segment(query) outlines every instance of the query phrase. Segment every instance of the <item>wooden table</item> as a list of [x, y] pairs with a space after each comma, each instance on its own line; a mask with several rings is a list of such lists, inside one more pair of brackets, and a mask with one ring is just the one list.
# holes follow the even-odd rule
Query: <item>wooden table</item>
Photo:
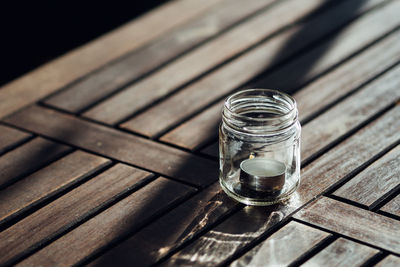
[[[356, 266], [361, 265], [400, 266], [400, 44], [400, 0], [353, 0], [333, 1], [311, 0], [174, 0], [0, 88], [0, 264], [24, 266], [82, 265], [101, 266], [195, 265], [270, 266]], [[302, 125], [302, 181], [298, 190], [287, 203], [264, 207], [243, 206], [227, 197], [218, 184], [217, 128], [224, 98], [235, 90], [249, 87], [274, 88], [290, 93], [297, 99]]]

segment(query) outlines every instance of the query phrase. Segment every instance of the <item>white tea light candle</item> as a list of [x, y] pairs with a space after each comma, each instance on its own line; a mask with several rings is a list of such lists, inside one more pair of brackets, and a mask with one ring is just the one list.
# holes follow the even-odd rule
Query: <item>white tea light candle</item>
[[240, 165], [240, 181], [243, 186], [256, 191], [271, 192], [276, 192], [282, 190], [285, 183], [285, 174], [286, 168], [285, 164], [279, 161], [272, 159], [256, 158], [243, 160]]

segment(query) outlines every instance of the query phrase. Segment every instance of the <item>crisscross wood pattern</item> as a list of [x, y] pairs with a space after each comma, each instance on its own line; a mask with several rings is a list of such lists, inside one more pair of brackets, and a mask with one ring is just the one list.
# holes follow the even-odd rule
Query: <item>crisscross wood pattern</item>
[[[0, 90], [0, 265], [35, 266], [66, 266], [79, 265], [100, 266], [228, 266], [299, 266], [363, 266], [367, 265], [396, 266], [400, 263], [400, 66], [400, 1], [394, 0], [257, 0], [251, 1], [229, 0], [207, 1], [173, 0], [138, 19], [10, 83]], [[239, 204], [223, 193], [218, 182], [218, 128], [225, 97], [240, 88], [259, 87], [279, 89], [293, 95], [297, 99], [302, 130], [302, 181], [296, 193], [286, 202], [266, 207], [252, 207]]]

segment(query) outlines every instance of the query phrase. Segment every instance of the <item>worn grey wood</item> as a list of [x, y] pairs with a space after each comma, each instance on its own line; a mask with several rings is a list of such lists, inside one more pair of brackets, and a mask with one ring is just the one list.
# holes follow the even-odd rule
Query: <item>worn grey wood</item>
[[297, 102], [297, 106], [299, 111], [299, 118], [301, 122], [307, 120], [312, 116], [318, 114], [318, 112], [365, 83], [387, 69], [391, 66], [400, 61], [400, 47], [398, 44], [400, 41], [400, 32], [397, 31], [365, 50], [351, 58], [347, 61], [303, 88], [293, 95]]
[[71, 150], [72, 148], [38, 137], [7, 153], [0, 158], [0, 188], [11, 183], [25, 175], [40, 168], [56, 158], [61, 156]]
[[26, 140], [32, 136], [29, 134], [18, 130], [4, 125], [0, 125], [0, 154], [2, 154], [14, 146]]
[[[215, 36], [256, 11], [269, 5], [277, 0], [259, 0], [251, 1], [244, 6], [240, 0], [224, 0], [208, 11], [204, 12], [187, 23], [177, 28], [170, 32], [167, 32], [152, 42], [148, 45], [125, 56], [92, 74], [85, 77], [72, 85], [67, 89], [46, 100], [46, 103], [52, 105], [65, 109], [71, 112], [78, 112], [84, 108], [106, 96], [119, 88], [162, 65], [197, 45]], [[108, 112], [112, 113], [112, 110], [101, 110], [101, 113], [87, 113], [95, 117]]]
[[[280, 34], [198, 81], [135, 117], [122, 124], [122, 127], [150, 137], [158, 136], [170, 128], [178, 124], [188, 116], [192, 115], [211, 102], [217, 100], [245, 83], [258, 74], [270, 68], [305, 45], [309, 44], [337, 27], [347, 20], [350, 15], [343, 12], [342, 6], [337, 5], [327, 10], [327, 14], [321, 14], [308, 21]], [[257, 83], [256, 87], [282, 89], [281, 84], [288, 82], [300, 82], [298, 76], [307, 69], [305, 66], [310, 66], [309, 75], [303, 75], [308, 79], [331, 67], [381, 36], [386, 32], [391, 30], [400, 24], [400, 19], [395, 11], [399, 7], [390, 5], [362, 17], [348, 26], [338, 38], [339, 42], [334, 43], [329, 51], [324, 45], [318, 47], [317, 55], [307, 55], [307, 65], [303, 62], [290, 68], [286, 65], [276, 71], [281, 76], [269, 75], [268, 82]], [[298, 38], [296, 44], [285, 50], [285, 46], [294, 38]], [[328, 55], [318, 60], [314, 59], [323, 51]], [[341, 15], [328, 19], [340, 10]], [[303, 29], [312, 29], [312, 34], [307, 32]], [[351, 5], [352, 1], [346, 1], [342, 3]], [[385, 18], [381, 25], [377, 22]], [[275, 86], [272, 81], [276, 82], [280, 86]], [[303, 38], [297, 37], [301, 33]]]
[[343, 238], [339, 238], [327, 247], [317, 254], [308, 260], [300, 266], [306, 267], [323, 266], [353, 267], [357, 266], [361, 266], [368, 260], [380, 252], [378, 250]]
[[396, 253], [400, 253], [400, 222], [396, 220], [335, 200], [326, 197], [322, 197], [301, 210], [294, 215], [295, 218], [338, 233], [387, 250]]
[[390, 255], [386, 257], [381, 261], [377, 264], [374, 266], [379, 267], [396, 267], [400, 266], [400, 257], [394, 256], [395, 255]]
[[[279, 213], [270, 215], [273, 208], [269, 207], [263, 208], [247, 206], [216, 227], [209, 231], [187, 247], [175, 254], [166, 262], [161, 266], [216, 266], [242, 249], [255, 239], [260, 237], [263, 233], [280, 219]], [[287, 262], [288, 259], [294, 259], [309, 249], [308, 242], [317, 242], [328, 236], [329, 234], [313, 229], [309, 230], [306, 226], [293, 222], [268, 238], [266, 244], [274, 243], [276, 246], [270, 252], [258, 251], [264, 254], [265, 264], [277, 264], [282, 262], [268, 262], [267, 258], [278, 259], [282, 258], [283, 262]], [[260, 260], [254, 253], [250, 252], [255, 261]], [[290, 240], [291, 243], [296, 243], [296, 245], [291, 247], [286, 242]], [[254, 261], [248, 264], [251, 265], [256, 263]], [[287, 250], [282, 247], [288, 247]]]
[[0, 264], [11, 262], [21, 256], [28, 252], [33, 248], [38, 247], [44, 242], [63, 232], [67, 229], [80, 222], [114, 199], [118, 196], [137, 187], [147, 179], [151, 178], [152, 174], [122, 164], [118, 164], [66, 194], [47, 205], [0, 233], [0, 248], [2, 252], [0, 255]]
[[142, 47], [158, 37], [169, 32], [173, 29], [186, 23], [201, 13], [206, 12], [217, 3], [222, 0], [185, 1], [187, 0], [175, 0], [169, 2], [122, 26], [96, 39], [73, 50], [58, 58], [47, 63], [0, 88], [0, 117], [4, 117], [24, 107], [37, 101], [63, 87], [90, 73], [112, 61], [117, 59], [129, 52]]
[[389, 202], [384, 206], [380, 209], [383, 211], [397, 216], [400, 217], [400, 195], [397, 195], [396, 197]]
[[286, 266], [288, 265], [297, 259], [330, 235], [330, 234], [302, 224], [293, 221], [288, 224], [273, 234], [260, 244], [252, 249], [240, 258], [229, 265], [233, 267], [238, 266]]
[[[203, 45], [171, 63], [165, 67], [108, 99], [91, 112], [90, 116], [110, 124], [114, 124], [124, 119], [131, 114], [151, 104], [158, 99], [172, 92], [179, 87], [236, 55], [244, 50], [261, 41], [268, 36], [285, 26], [294, 22], [324, 3], [320, 0], [291, 0], [287, 1], [281, 1], [264, 12], [239, 25], [215, 39]], [[307, 40], [299, 40], [302, 42], [310, 42]], [[180, 110], [186, 110], [183, 106]], [[158, 122], [159, 118], [154, 118]], [[304, 46], [299, 43], [298, 46]], [[258, 65], [255, 61], [253, 64]]]
[[97, 153], [159, 173], [198, 185], [205, 185], [210, 184], [217, 179], [218, 168], [217, 163], [165, 145], [142, 138], [114, 129], [80, 119], [76, 117], [38, 106], [32, 106], [15, 114], [7, 119], [8, 122], [17, 125], [22, 128], [54, 138]]
[[94, 172], [111, 163], [110, 160], [80, 151], [76, 151], [40, 170], [17, 182], [4, 190], [0, 191], [0, 223], [1, 223], [25, 211], [42, 202], [50, 197], [75, 184]]
[[[310, 122], [302, 129], [301, 145], [301, 155], [303, 159], [308, 158], [321, 149], [340, 137], [358, 126], [379, 112], [383, 110], [400, 98], [400, 64], [394, 68], [369, 84], [363, 89], [352, 95]], [[400, 135], [400, 134], [394, 134], [400, 139]]]
[[109, 208], [58, 239], [49, 245], [25, 260], [21, 262], [18, 266], [60, 266], [73, 265], [85, 259], [93, 253], [97, 252], [109, 244], [133, 232], [146, 223], [153, 216], [160, 213], [168, 207], [193, 193], [194, 189], [176, 182], [171, 181], [163, 178], [160, 178], [125, 198]]
[[397, 186], [400, 186], [400, 146], [397, 146], [381, 158], [376, 161], [366, 169], [341, 187], [333, 193], [334, 195], [354, 201], [367, 206], [375, 205], [378, 200]]
[[155, 263], [164, 257], [173, 250], [196, 237], [203, 231], [222, 218], [238, 206], [237, 202], [231, 199], [223, 192], [218, 183], [213, 185], [192, 198], [188, 200], [161, 218], [154, 222], [103, 255], [90, 264], [90, 266], [108, 266], [112, 265], [125, 266], [149, 266]]

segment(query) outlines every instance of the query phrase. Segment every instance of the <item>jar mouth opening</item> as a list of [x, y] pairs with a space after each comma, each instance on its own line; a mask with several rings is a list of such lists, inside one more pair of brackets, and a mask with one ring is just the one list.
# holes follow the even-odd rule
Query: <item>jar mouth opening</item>
[[291, 128], [297, 121], [298, 112], [296, 102], [293, 97], [279, 91], [270, 89], [245, 89], [237, 92], [228, 97], [225, 102], [222, 117], [224, 123], [231, 128], [241, 132], [246, 132], [252, 134], [262, 134], [284, 132]]

